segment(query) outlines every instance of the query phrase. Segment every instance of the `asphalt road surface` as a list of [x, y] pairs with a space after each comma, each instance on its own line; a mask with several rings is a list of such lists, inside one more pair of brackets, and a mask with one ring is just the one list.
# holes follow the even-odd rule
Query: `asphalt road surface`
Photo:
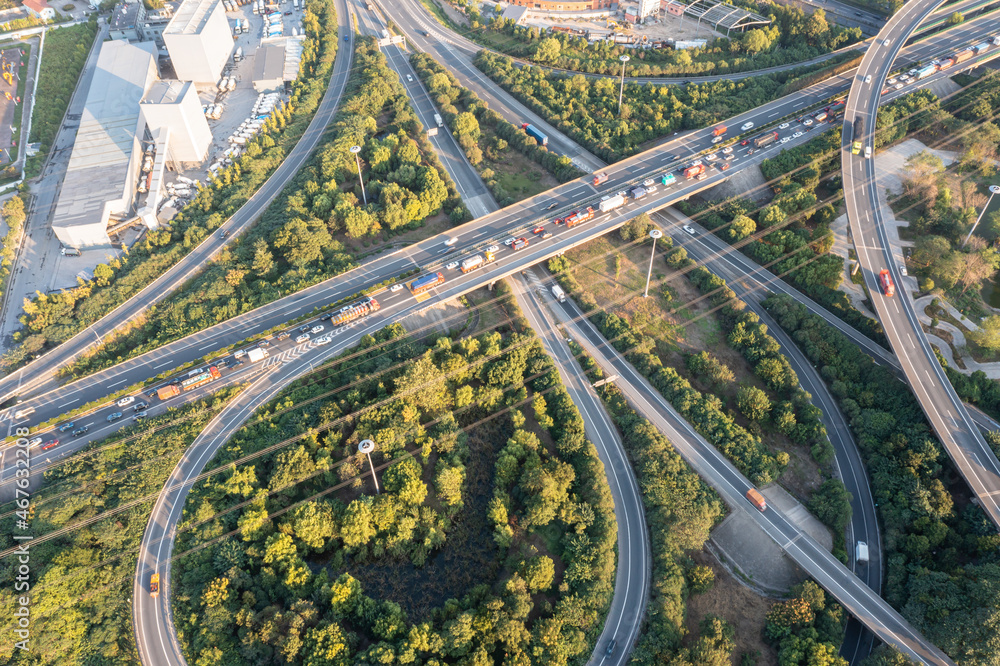
[[896, 289], [896, 296], [887, 296], [879, 280], [880, 271], [886, 270], [895, 286], [901, 284], [894, 251], [886, 234], [875, 170], [875, 160], [851, 153], [854, 118], [864, 118], [863, 145], [871, 148], [882, 82], [892, 70], [899, 47], [915, 26], [939, 4], [941, 0], [912, 0], [888, 22], [879, 35], [880, 45], [866, 53], [850, 92], [844, 123], [842, 154], [843, 187], [855, 249], [876, 312], [905, 375], [930, 424], [958, 469], [976, 495], [978, 503], [996, 525], [1000, 527], [1000, 464], [954, 390], [921, 328], [909, 295], [905, 289]]

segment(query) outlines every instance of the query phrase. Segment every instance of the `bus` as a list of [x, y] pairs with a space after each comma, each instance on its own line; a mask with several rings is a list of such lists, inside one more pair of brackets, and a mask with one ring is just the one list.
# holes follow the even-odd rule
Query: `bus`
[[445, 279], [442, 273], [439, 272], [426, 275], [416, 279], [412, 282], [410, 287], [411, 291], [414, 295], [418, 294], [444, 283]]
[[851, 151], [853, 155], [859, 155], [862, 148], [862, 135], [864, 131], [864, 121], [860, 116], [855, 119], [853, 127], [853, 142]]

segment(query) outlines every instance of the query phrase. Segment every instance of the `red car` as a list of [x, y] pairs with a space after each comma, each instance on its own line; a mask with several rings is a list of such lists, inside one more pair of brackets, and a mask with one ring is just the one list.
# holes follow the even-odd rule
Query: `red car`
[[60, 443], [58, 439], [46, 443], [41, 446], [41, 450], [49, 450], [55, 447]]
[[742, 146], [746, 146], [749, 145], [750, 141], [750, 139], [746, 139], [742, 141], [741, 141], [740, 145]]
[[539, 226], [532, 230], [534, 234], [540, 234], [544, 232], [544, 228], [541, 226]]
[[553, 224], [557, 225], [561, 225], [563, 222], [563, 218], [556, 218], [553, 220]]
[[730, 168], [730, 163], [728, 162], [726, 162], [721, 165], [720, 170], [724, 171]]

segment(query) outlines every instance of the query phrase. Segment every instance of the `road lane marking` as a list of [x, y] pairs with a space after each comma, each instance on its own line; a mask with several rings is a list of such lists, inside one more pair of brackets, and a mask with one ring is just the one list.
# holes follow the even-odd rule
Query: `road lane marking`
[[153, 370], [170, 364], [174, 361], [170, 360], [168, 360], [160, 364], [153, 366]]

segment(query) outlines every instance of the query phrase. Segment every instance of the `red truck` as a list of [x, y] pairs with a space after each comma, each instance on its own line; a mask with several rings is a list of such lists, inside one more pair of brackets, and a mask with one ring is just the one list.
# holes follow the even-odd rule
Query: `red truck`
[[594, 186], [600, 185], [608, 180], [608, 176], [606, 172], [596, 173], [593, 179]]
[[525, 237], [520, 237], [515, 240], [511, 247], [515, 251], [525, 248], [529, 245], [529, 239]]
[[181, 391], [179, 387], [171, 384], [158, 389], [157, 395], [160, 400], [166, 400], [175, 396], [180, 395]]
[[767, 506], [766, 501], [762, 494], [754, 488], [752, 488], [747, 491], [746, 496], [749, 501], [759, 510], [762, 512], [766, 510]]
[[700, 165], [690, 166], [684, 170], [683, 175], [688, 179], [696, 177], [701, 174], [705, 172], [705, 166], [702, 164], [698, 164]]
[[884, 269], [879, 272], [879, 281], [885, 296], [892, 297], [895, 292], [895, 287], [888, 270]]
[[712, 134], [714, 136], [720, 136], [725, 133], [728, 129], [728, 127], [724, 125], [721, 125], [714, 128]]
[[570, 228], [587, 221], [594, 217], [593, 207], [587, 207], [587, 208], [575, 211], [567, 216], [564, 220], [567, 227]]

